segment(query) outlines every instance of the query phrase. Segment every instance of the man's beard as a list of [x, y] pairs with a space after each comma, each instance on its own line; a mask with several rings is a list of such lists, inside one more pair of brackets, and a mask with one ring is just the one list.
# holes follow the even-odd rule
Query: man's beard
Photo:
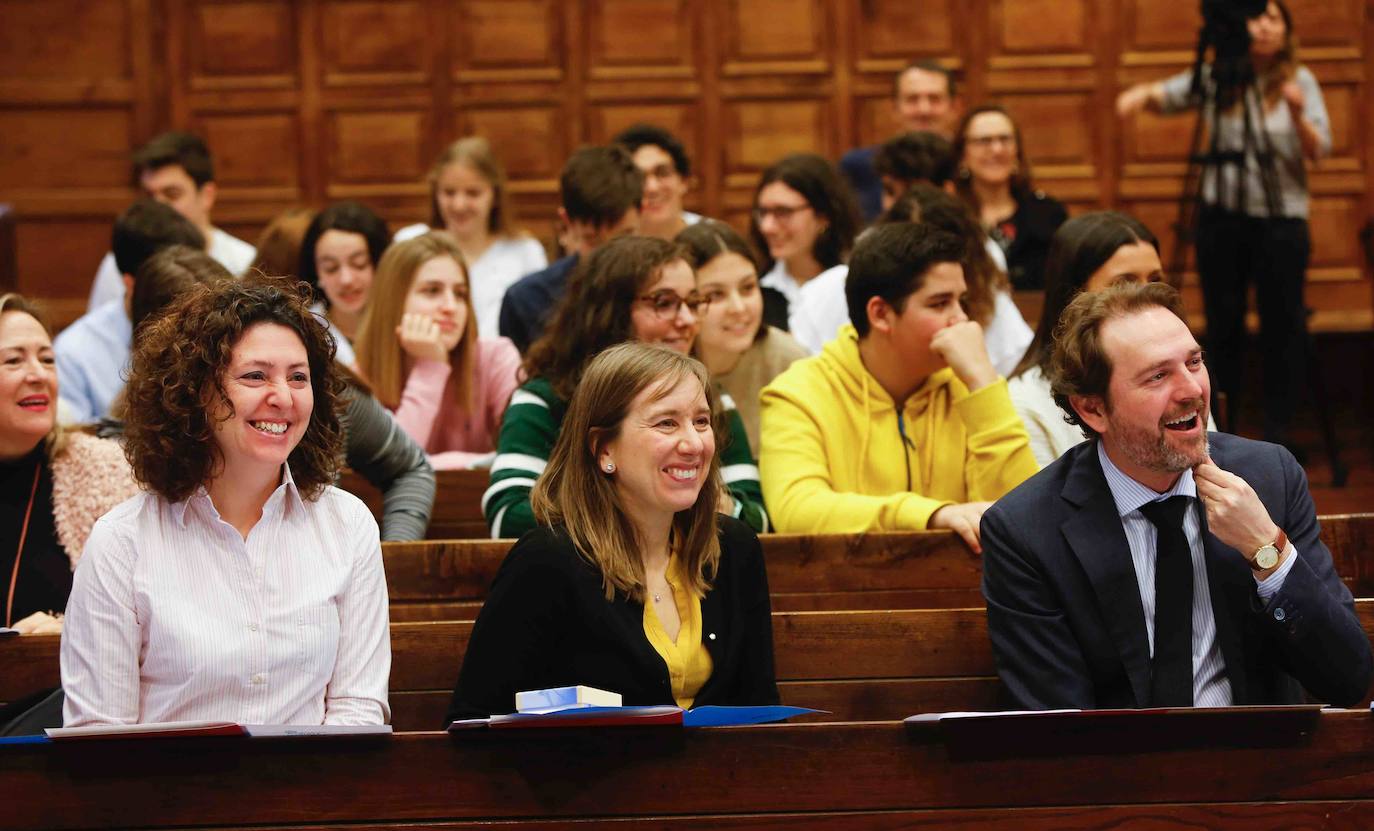
[[[1181, 408], [1174, 414], [1167, 416], [1152, 431], [1116, 422], [1111, 425], [1118, 447], [1130, 462], [1145, 469], [1166, 473], [1178, 473], [1196, 466], [1207, 458], [1209, 450], [1206, 428], [1208, 412], [1200, 400], [1196, 405]], [[1163, 425], [1196, 408], [1200, 429], [1199, 440], [1182, 448], [1172, 445], [1168, 439], [1169, 430]]]

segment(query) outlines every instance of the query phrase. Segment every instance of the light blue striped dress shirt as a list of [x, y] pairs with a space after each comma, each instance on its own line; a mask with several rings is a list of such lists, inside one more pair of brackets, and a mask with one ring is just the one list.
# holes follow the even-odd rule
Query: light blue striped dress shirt
[[[1184, 514], [1183, 529], [1190, 548], [1193, 568], [1193, 604], [1192, 613], [1194, 704], [1199, 707], [1231, 706], [1232, 695], [1217, 635], [1216, 623], [1210, 601], [1209, 585], [1202, 541], [1197, 493], [1192, 471], [1185, 470], [1171, 489], [1161, 494], [1129, 477], [1113, 464], [1099, 440], [1096, 451], [1116, 505], [1130, 549], [1145, 618], [1145, 625], [1152, 656], [1154, 647], [1156, 528], [1139, 510], [1141, 505], [1179, 495], [1191, 497], [1189, 508]], [[1266, 602], [1280, 589], [1297, 556], [1294, 550], [1274, 573], [1257, 584], [1258, 596]]]

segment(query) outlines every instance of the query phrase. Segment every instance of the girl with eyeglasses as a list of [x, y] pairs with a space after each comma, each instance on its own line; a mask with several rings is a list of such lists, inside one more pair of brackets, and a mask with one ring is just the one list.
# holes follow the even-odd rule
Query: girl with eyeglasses
[[392, 245], [379, 263], [371, 301], [359, 329], [357, 344], [358, 371], [371, 384], [374, 395], [395, 414], [398, 425], [425, 450], [434, 469], [478, 468], [490, 462], [505, 408], [515, 387], [519, 356], [513, 342], [503, 337], [482, 337], [471, 296], [468, 267], [457, 242], [448, 233], [435, 231]]
[[958, 195], [970, 205], [986, 233], [1003, 250], [1012, 287], [1017, 290], [1040, 289], [1044, 286], [1044, 263], [1054, 231], [1067, 219], [1067, 211], [1061, 203], [1034, 187], [1019, 127], [1003, 107], [996, 105], [983, 105], [970, 110], [961, 121], [953, 143], [953, 155], [958, 161], [956, 188]]
[[788, 333], [765, 323], [763, 291], [760, 285], [756, 255], [747, 242], [730, 225], [714, 220], [704, 220], [680, 232], [675, 241], [686, 249], [688, 261], [697, 273], [697, 288], [708, 304], [701, 316], [701, 326], [694, 352], [711, 373], [712, 380], [736, 406], [743, 420], [753, 452], [757, 452], [759, 439], [760, 392], [770, 381], [798, 359], [810, 353]]
[[[692, 350], [707, 301], [696, 291], [696, 278], [680, 246], [655, 238], [628, 235], [605, 243], [578, 265], [544, 335], [529, 348], [520, 372], [526, 381], [513, 395], [502, 422], [489, 488], [483, 498], [483, 510], [494, 538], [518, 537], [536, 526], [529, 493], [544, 470], [559, 433], [570, 400], [588, 362], [605, 348], [630, 340], [661, 345], [687, 355]], [[759, 532], [768, 528], [758, 475], [741, 418], [731, 405], [722, 415], [728, 422], [719, 450], [726, 489], [718, 506], [721, 512], [739, 518]]]
[[765, 255], [765, 269], [759, 283], [766, 288], [764, 317], [767, 323], [782, 329], [791, 329], [790, 315], [809, 282], [830, 269], [843, 269], [859, 228], [858, 210], [850, 190], [828, 160], [815, 154], [794, 154], [785, 157], [764, 171], [754, 196], [750, 235], [755, 247]]

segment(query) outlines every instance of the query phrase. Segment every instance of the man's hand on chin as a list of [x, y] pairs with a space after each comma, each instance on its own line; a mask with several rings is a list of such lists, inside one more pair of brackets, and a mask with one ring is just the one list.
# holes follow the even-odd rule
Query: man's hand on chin
[[[1206, 512], [1208, 530], [1225, 544], [1235, 549], [1248, 559], [1252, 558], [1260, 547], [1274, 543], [1279, 535], [1279, 529], [1253, 489], [1242, 478], [1222, 469], [1209, 457], [1194, 467], [1193, 472], [1198, 494]], [[1280, 551], [1280, 565], [1287, 551]]]

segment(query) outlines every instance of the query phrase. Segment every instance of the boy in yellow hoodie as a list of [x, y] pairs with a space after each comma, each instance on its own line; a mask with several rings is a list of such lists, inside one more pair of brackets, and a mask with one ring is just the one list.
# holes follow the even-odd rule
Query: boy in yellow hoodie
[[898, 223], [874, 227], [861, 238], [851, 257], [845, 293], [851, 321], [817, 356], [796, 362], [762, 391], [759, 463], [765, 502], [779, 532], [826, 533], [945, 528], [955, 530], [977, 552], [979, 521], [987, 506], [1038, 470], [1025, 429], [987, 353], [980, 325], [968, 319], [960, 302], [966, 290], [961, 260], [965, 246], [955, 236], [918, 224]]

